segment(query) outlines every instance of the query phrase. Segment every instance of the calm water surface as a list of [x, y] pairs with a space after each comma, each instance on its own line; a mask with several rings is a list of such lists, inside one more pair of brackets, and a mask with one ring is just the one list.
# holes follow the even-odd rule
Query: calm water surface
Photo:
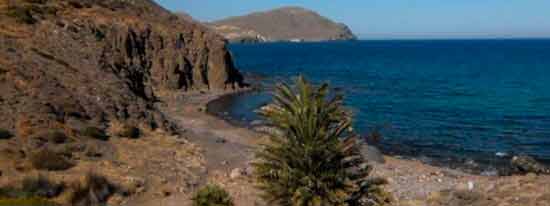
[[346, 95], [346, 105], [355, 110], [355, 127], [364, 134], [377, 128], [385, 136], [379, 146], [387, 153], [424, 158], [441, 162], [493, 166], [508, 160], [512, 154], [527, 154], [550, 163], [550, 40], [439, 40], [434, 41], [369, 41], [314, 43], [275, 43], [250, 45], [236, 44], [230, 46], [237, 65], [243, 72], [264, 76], [263, 85], [266, 89], [262, 92], [233, 97], [227, 108], [228, 115], [234, 119], [249, 121], [259, 118], [251, 111], [270, 101], [270, 94], [273, 84], [280, 81], [288, 81], [300, 73], [316, 83], [327, 82]]

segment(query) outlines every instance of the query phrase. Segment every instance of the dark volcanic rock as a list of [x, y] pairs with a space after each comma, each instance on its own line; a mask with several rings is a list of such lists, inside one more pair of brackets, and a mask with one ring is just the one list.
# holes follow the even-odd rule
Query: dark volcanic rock
[[[40, 134], [42, 130], [60, 129], [70, 136], [78, 135], [77, 131], [87, 126], [106, 127], [110, 121], [120, 121], [142, 126], [171, 130], [171, 126], [153, 104], [160, 95], [197, 90], [201, 91], [230, 89], [242, 86], [242, 76], [235, 68], [222, 38], [197, 23], [182, 20], [149, 0], [100, 0], [74, 1], [70, 0], [50, 1], [21, 1], [0, 4], [0, 15], [0, 127], [14, 132], [19, 138], [27, 138]], [[23, 22], [13, 15], [7, 15], [15, 8], [24, 10], [36, 22]]]

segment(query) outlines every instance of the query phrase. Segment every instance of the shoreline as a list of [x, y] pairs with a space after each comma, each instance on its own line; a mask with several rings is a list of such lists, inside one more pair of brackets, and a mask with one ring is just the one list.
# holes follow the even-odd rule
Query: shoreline
[[249, 128], [250, 124], [246, 121], [236, 119], [232, 118], [227, 114], [227, 110], [223, 108], [230, 103], [232, 98], [236, 96], [250, 94], [248, 93], [261, 92], [255, 89], [246, 89], [248, 90], [239, 91], [234, 93], [230, 92], [228, 93], [222, 94], [216, 98], [211, 99], [210, 101], [206, 102], [205, 107], [205, 111], [209, 114], [218, 118], [224, 120], [233, 125], [238, 127], [242, 127]]
[[[377, 177], [382, 177], [388, 180], [389, 184], [384, 187], [400, 202], [399, 205], [417, 205], [408, 203], [410, 202], [414, 203], [420, 200], [424, 200], [433, 199], [434, 194], [438, 194], [444, 191], [460, 191], [465, 190], [474, 193], [487, 194], [496, 193], [494, 194], [508, 193], [513, 194], [522, 187], [521, 183], [527, 181], [535, 185], [539, 185], [542, 189], [550, 191], [550, 186], [545, 182], [550, 182], [550, 176], [529, 174], [525, 175], [495, 176], [486, 176], [475, 174], [470, 174], [460, 170], [451, 168], [431, 165], [415, 159], [403, 159], [393, 156], [383, 155], [386, 163], [373, 163], [373, 168], [372, 176]], [[247, 130], [258, 138], [261, 134], [249, 128], [244, 128], [233, 124], [227, 120], [214, 114], [209, 112], [204, 112], [204, 116], [222, 121], [231, 127]], [[229, 92], [210, 99], [204, 103], [205, 106], [228, 96], [242, 94], [242, 92]], [[512, 185], [517, 187], [513, 191], [503, 190], [498, 185], [508, 186]]]
[[[382, 147], [378, 145], [374, 145], [377, 149], [381, 151], [384, 157], [393, 157], [391, 158], [413, 161], [419, 161], [430, 166], [460, 171], [469, 174], [483, 176], [511, 176], [519, 173], [513, 170], [513, 167], [510, 162], [513, 156], [507, 156], [511, 159], [500, 159], [497, 164], [489, 164], [478, 162], [472, 159], [465, 158], [465, 159], [454, 158], [450, 159], [439, 159], [422, 155], [414, 155], [409, 152], [405, 152], [397, 149], [387, 150], [388, 147]], [[234, 118], [223, 108], [232, 103], [233, 97], [262, 91], [253, 88], [235, 92], [225, 92], [210, 100], [205, 103], [205, 109], [208, 114], [225, 121], [234, 126], [251, 130], [256, 132], [260, 132], [253, 128], [261, 128], [266, 125], [258, 124], [253, 123], [258, 120], [243, 120], [238, 118]], [[503, 157], [495, 157], [495, 159]]]
[[[505, 193], [510, 191], [502, 191], [498, 190], [497, 185], [517, 185], [524, 181], [530, 181], [544, 189], [550, 186], [546, 186], [546, 182], [550, 182], [550, 176], [540, 175], [531, 175], [491, 176], [487, 176], [472, 174], [456, 169], [431, 165], [425, 163], [419, 160], [406, 159], [402, 159], [393, 156], [383, 155], [386, 163], [373, 163], [372, 177], [382, 177], [388, 180], [389, 184], [384, 187], [401, 203], [398, 205], [408, 205], [409, 201], [427, 200], [433, 198], [433, 194], [437, 194], [443, 191], [457, 191], [465, 190], [482, 194], [495, 193]], [[247, 128], [240, 127], [214, 114], [207, 112], [202, 112], [195, 118], [202, 119], [214, 119], [223, 122], [224, 127], [228, 129], [225, 133], [227, 134], [234, 130], [245, 130], [250, 136], [244, 137], [249, 139], [248, 145], [254, 147], [256, 141], [250, 141], [250, 138], [259, 138], [262, 134]], [[239, 92], [226, 92], [204, 99], [199, 97], [203, 107], [229, 95], [237, 95], [243, 93]], [[203, 125], [208, 129], [212, 129], [216, 130], [216, 124]]]
[[[529, 174], [502, 177], [496, 176], [483, 176], [470, 174], [454, 169], [432, 166], [416, 160], [400, 159], [384, 155], [385, 163], [379, 163], [371, 162], [373, 169], [370, 177], [378, 177], [386, 179], [388, 184], [382, 187], [393, 196], [396, 206], [428, 206], [471, 205], [482, 206], [505, 205], [538, 205], [532, 202], [540, 203], [540, 199], [548, 196], [550, 201], [550, 176]], [[254, 186], [255, 179], [252, 174], [253, 167], [251, 166], [257, 146], [267, 137], [263, 134], [232, 124], [226, 120], [205, 111], [205, 105], [222, 97], [244, 91], [227, 91], [208, 93], [200, 93], [186, 94], [184, 98], [176, 98], [174, 102], [169, 100], [160, 109], [173, 120], [183, 131], [181, 135], [189, 144], [194, 145], [201, 151], [199, 155], [205, 169], [197, 173], [202, 177], [200, 183], [191, 187], [196, 188], [206, 184], [216, 184], [226, 189], [234, 200], [236, 206], [267, 206], [260, 197], [260, 192]], [[126, 204], [134, 206], [143, 206], [164, 205], [169, 206], [190, 205], [190, 198], [193, 188], [190, 192], [177, 192], [168, 197], [146, 198], [138, 204]], [[480, 204], [489, 200], [491, 204]], [[527, 195], [531, 199], [523, 199]]]

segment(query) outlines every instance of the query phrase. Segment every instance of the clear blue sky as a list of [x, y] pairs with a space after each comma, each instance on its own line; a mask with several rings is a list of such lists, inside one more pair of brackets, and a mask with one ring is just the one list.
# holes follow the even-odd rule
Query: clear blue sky
[[550, 0], [293, 0], [155, 0], [166, 8], [175, 11], [185, 11], [200, 21], [209, 21], [227, 17], [246, 14], [255, 11], [267, 10], [283, 6], [300, 6], [317, 11], [321, 14], [339, 22], [347, 24], [360, 38], [373, 39], [400, 38], [486, 38], [543, 37], [550, 38]]

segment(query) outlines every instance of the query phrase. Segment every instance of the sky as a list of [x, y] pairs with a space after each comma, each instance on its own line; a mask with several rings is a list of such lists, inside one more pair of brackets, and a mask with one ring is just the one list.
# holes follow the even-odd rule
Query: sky
[[347, 24], [360, 39], [395, 39], [480, 38], [550, 38], [550, 0], [292, 0], [154, 0], [158, 3], [172, 11], [184, 11], [200, 21], [210, 21], [232, 16], [244, 15], [251, 12], [267, 10], [284, 6], [301, 6], [315, 11], [333, 20]]

